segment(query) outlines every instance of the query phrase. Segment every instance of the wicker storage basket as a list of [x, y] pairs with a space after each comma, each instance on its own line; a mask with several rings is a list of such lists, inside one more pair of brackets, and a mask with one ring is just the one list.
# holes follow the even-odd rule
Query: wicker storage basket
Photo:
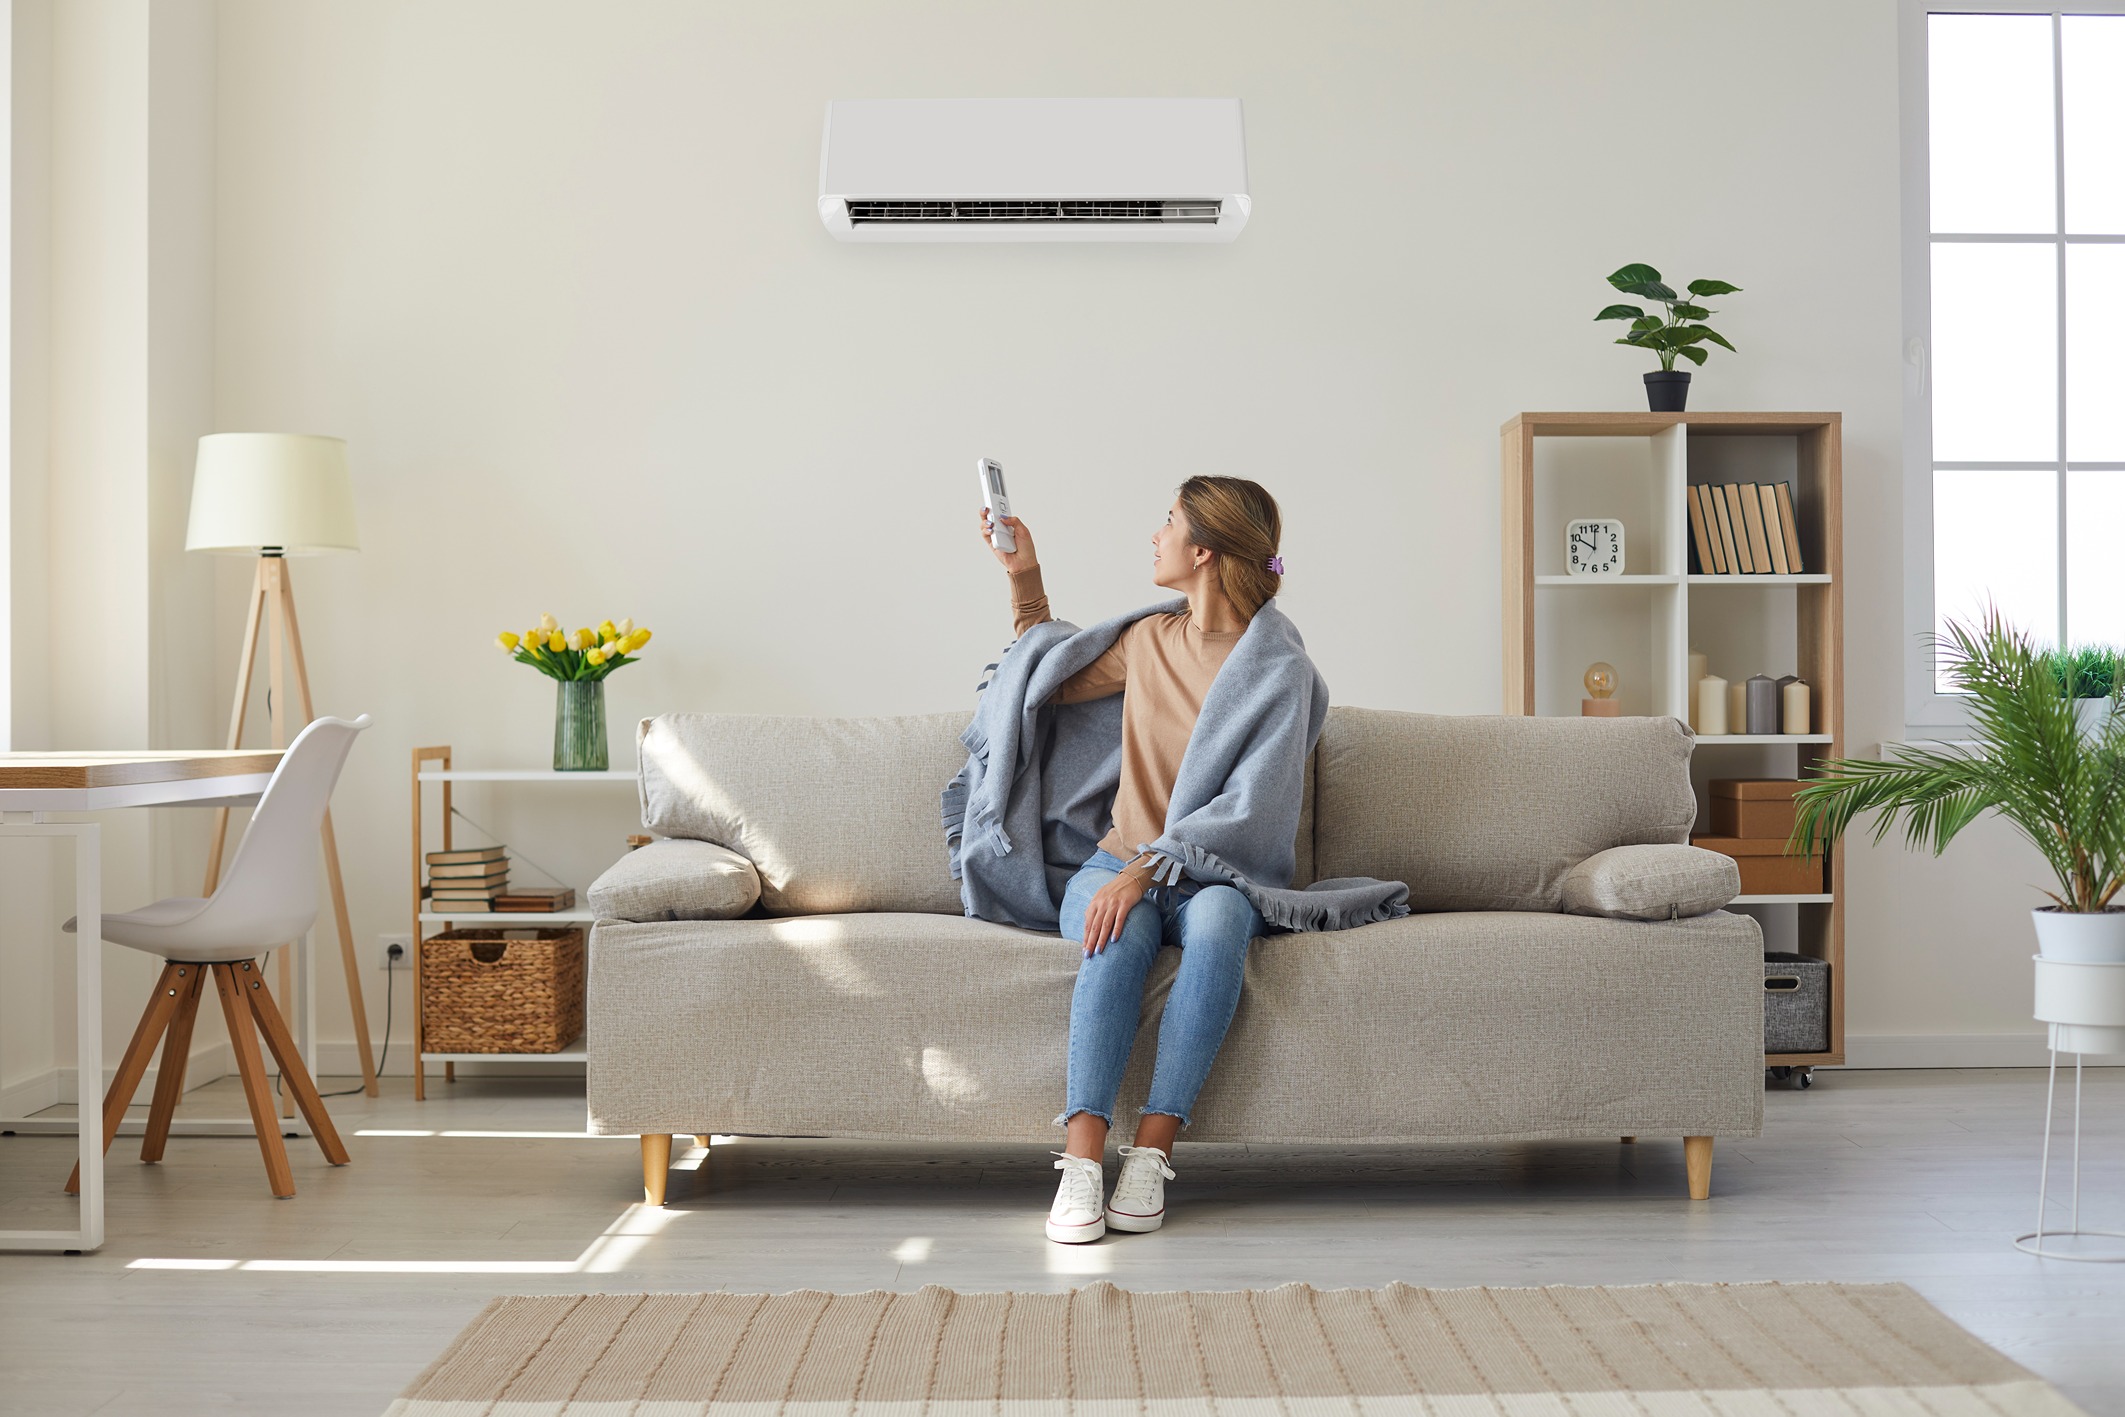
[[573, 1043], [584, 1032], [586, 939], [579, 928], [448, 930], [427, 939], [421, 950], [423, 1051], [449, 1053], [556, 1053]]

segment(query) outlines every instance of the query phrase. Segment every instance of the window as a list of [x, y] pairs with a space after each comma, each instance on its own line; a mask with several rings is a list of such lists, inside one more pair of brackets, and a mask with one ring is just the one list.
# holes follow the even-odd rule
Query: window
[[[1934, 630], [1992, 605], [2043, 642], [2125, 641], [2125, 559], [2115, 540], [2125, 529], [2125, 13], [2001, 4], [1972, 7], [1908, 0], [1905, 16], [1905, 214], [1907, 307], [1916, 333], [1908, 349], [1907, 482], [1912, 484], [1914, 630]], [[1913, 724], [1956, 721], [1929, 647], [1921, 642], [1913, 661]]]

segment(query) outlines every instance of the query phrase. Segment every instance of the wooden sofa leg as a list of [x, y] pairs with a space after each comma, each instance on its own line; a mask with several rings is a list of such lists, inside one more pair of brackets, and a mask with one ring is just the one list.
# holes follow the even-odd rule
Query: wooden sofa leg
[[1687, 1136], [1684, 1140], [1686, 1170], [1689, 1196], [1693, 1200], [1706, 1200], [1709, 1196], [1714, 1139], [1710, 1136]]
[[1626, 1135], [1620, 1137], [1620, 1144], [1634, 1144], [1637, 1139], [1635, 1135]]
[[645, 1203], [659, 1207], [665, 1205], [667, 1182], [673, 1138], [671, 1134], [645, 1134], [640, 1136]]

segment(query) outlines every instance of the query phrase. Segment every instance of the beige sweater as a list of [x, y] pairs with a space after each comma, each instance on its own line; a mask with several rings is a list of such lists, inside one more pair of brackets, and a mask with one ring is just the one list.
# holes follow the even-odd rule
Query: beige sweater
[[[1179, 768], [1209, 686], [1244, 631], [1202, 632], [1184, 612], [1146, 616], [1130, 625], [1106, 653], [1064, 683], [1054, 700], [1068, 704], [1124, 693], [1121, 770], [1111, 829], [1099, 846], [1125, 862], [1136, 859], [1139, 846], [1157, 840], [1164, 832], [1167, 810]], [[1015, 635], [1052, 618], [1038, 567], [1010, 575]]]

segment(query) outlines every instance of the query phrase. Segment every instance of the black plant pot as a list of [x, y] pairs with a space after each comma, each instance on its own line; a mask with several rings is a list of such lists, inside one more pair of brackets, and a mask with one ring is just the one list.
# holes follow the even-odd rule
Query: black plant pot
[[1691, 375], [1688, 371], [1648, 371], [1644, 376], [1650, 412], [1681, 412], [1685, 410]]

